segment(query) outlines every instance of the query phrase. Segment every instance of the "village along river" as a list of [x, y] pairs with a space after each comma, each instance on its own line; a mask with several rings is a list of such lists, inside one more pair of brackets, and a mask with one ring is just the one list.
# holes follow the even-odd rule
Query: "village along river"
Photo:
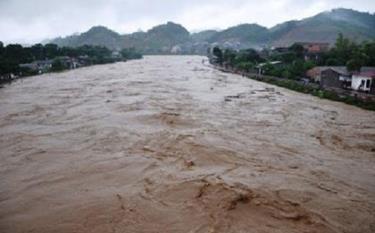
[[202, 62], [203, 56], [150, 56], [141, 60], [89, 67], [61, 73], [41, 75], [20, 80], [0, 89], [0, 233], [37, 232], [76, 232], [105, 233], [110, 232], [211, 233], [268, 232], [292, 233], [311, 232], [375, 232], [375, 113], [347, 105], [313, 97], [215, 70]]

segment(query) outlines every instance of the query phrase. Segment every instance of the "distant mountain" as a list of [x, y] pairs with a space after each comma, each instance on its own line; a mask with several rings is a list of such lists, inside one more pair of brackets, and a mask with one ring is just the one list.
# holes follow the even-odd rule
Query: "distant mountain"
[[[142, 42], [141, 44], [135, 47], [148, 53], [168, 53], [173, 46], [190, 41], [190, 33], [183, 27], [181, 25], [170, 22], [166, 24], [157, 26], [144, 33], [143, 37], [139, 38]], [[123, 47], [128, 47], [127, 43], [123, 43]], [[134, 34], [133, 37], [134, 39]]]
[[301, 20], [295, 20], [286, 22], [275, 26], [269, 29], [256, 24], [241, 24], [221, 31], [209, 30], [191, 34], [181, 25], [171, 22], [157, 26], [145, 32], [138, 32], [130, 34], [121, 35], [105, 27], [100, 26], [94, 27], [84, 33], [63, 38], [57, 38], [51, 41], [61, 46], [69, 46], [73, 47], [80, 46], [85, 44], [105, 46], [113, 50], [133, 47], [142, 52], [148, 54], [162, 54], [174, 52], [187, 53], [204, 53], [210, 45], [215, 44], [237, 49], [250, 48], [259, 48], [267, 46], [288, 46], [296, 42], [325, 42], [333, 44], [337, 37], [338, 33], [343, 33], [344, 36], [356, 41], [370, 40], [375, 39], [375, 15], [342, 8], [329, 11], [323, 12], [312, 17]]
[[76, 47], [81, 46], [86, 44], [91, 45], [98, 45], [107, 47], [113, 50], [120, 49], [121, 47], [120, 42], [121, 44], [121, 35], [105, 27], [101, 26], [95, 26], [88, 31], [84, 33], [77, 35], [70, 36], [63, 38], [57, 38], [51, 41], [51, 43], [55, 43], [61, 46]]
[[221, 31], [215, 34], [210, 38], [209, 37], [209, 42], [215, 43], [214, 42], [223, 44], [224, 43], [234, 43], [241, 44], [241, 47], [256, 47], [263, 44], [267, 43], [268, 33], [268, 29], [259, 25], [255, 24], [242, 24], [237, 26], [229, 28], [223, 31]]
[[191, 37], [194, 42], [205, 42], [210, 40], [210, 38], [214, 36], [214, 35], [218, 33], [218, 31], [214, 30], [206, 30], [204, 31], [203, 31], [191, 34]]
[[356, 41], [370, 40], [375, 38], [375, 15], [346, 9], [335, 9], [335, 10], [324, 12], [312, 17], [304, 19], [300, 21], [290, 21], [276, 26], [270, 29], [270, 41], [272, 45], [281, 46], [286, 46], [298, 41], [299, 42], [321, 42], [334, 43], [338, 33], [343, 33], [344, 36]]

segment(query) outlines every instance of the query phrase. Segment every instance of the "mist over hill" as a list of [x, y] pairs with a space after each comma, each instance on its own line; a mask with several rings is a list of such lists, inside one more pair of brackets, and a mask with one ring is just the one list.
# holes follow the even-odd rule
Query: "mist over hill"
[[51, 40], [50, 42], [63, 46], [77, 47], [85, 44], [105, 46], [113, 50], [118, 50], [124, 48], [134, 48], [146, 54], [190, 53], [204, 54], [209, 46], [215, 44], [235, 49], [252, 48], [258, 48], [276, 46], [288, 46], [296, 42], [325, 42], [333, 44], [337, 37], [338, 33], [342, 33], [346, 37], [358, 42], [365, 40], [370, 40], [375, 39], [375, 15], [368, 13], [347, 9], [340, 8], [320, 13], [312, 17], [300, 20], [295, 20], [282, 23], [271, 28], [267, 28], [256, 24], [243, 24], [231, 27], [221, 31], [212, 30], [208, 30], [196, 33], [191, 33], [181, 25], [171, 22], [156, 26], [145, 32], [138, 32], [122, 35], [107, 28], [102, 26], [95, 26], [88, 31], [81, 34]]

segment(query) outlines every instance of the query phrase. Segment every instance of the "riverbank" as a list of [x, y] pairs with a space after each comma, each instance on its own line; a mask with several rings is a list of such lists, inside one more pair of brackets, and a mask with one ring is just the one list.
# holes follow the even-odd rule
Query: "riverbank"
[[341, 102], [352, 105], [368, 110], [375, 111], [375, 96], [369, 94], [349, 92], [344, 90], [322, 89], [317, 84], [307, 83], [300, 81], [276, 77], [251, 73], [247, 73], [243, 71], [239, 70], [226, 69], [226, 68], [216, 65], [211, 65], [215, 68], [223, 72], [237, 74], [241, 75], [247, 78], [267, 83], [285, 88], [298, 92], [315, 96], [320, 98], [334, 101]]

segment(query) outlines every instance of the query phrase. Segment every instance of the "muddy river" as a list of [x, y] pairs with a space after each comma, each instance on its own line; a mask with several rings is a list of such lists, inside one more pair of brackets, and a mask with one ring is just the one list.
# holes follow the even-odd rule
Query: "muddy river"
[[42, 75], [21, 80], [0, 89], [0, 233], [42, 232], [47, 233], [108, 233], [274, 233], [375, 232], [375, 113], [347, 105], [317, 98], [217, 71], [202, 63], [202, 56], [155, 56], [136, 61], [90, 67], [62, 73]]

